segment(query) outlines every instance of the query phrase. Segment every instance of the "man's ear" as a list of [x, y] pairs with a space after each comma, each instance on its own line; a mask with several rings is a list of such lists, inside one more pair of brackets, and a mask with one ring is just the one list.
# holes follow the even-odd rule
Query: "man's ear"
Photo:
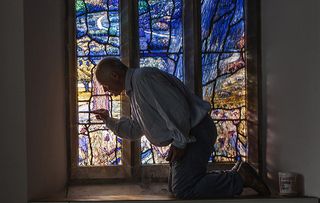
[[111, 73], [111, 77], [116, 80], [119, 80], [119, 74], [113, 71]]

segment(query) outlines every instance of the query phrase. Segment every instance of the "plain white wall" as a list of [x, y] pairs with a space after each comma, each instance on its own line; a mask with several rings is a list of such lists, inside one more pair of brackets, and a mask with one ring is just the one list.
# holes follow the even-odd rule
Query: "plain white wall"
[[320, 4], [320, 0], [262, 0], [262, 64], [265, 83], [267, 91], [263, 93], [266, 101], [268, 129], [267, 136], [267, 160], [268, 170], [273, 173], [279, 171], [289, 171], [299, 173], [304, 176], [305, 188], [305, 194], [320, 197], [320, 164], [319, 160], [320, 152], [320, 106]]
[[0, 36], [1, 41], [0, 56], [1, 77], [0, 86], [3, 90], [1, 94], [1, 143], [0, 152], [1, 156], [0, 189], [0, 201], [11, 203], [25, 203], [30, 199], [38, 198], [63, 192], [67, 181], [67, 171], [65, 99], [65, 64], [66, 56], [65, 29], [66, 23], [65, 0], [6, 0], [1, 3], [0, 22], [1, 27]]
[[26, 96], [26, 110], [28, 167], [28, 197], [32, 199], [65, 192], [64, 191], [67, 180], [67, 173], [66, 118], [66, 88], [65, 84], [66, 56], [66, 33], [65, 29], [66, 23], [66, 16], [65, 5], [66, 1], [62, 0], [24, 0], [25, 43]]
[[0, 171], [0, 202], [17, 203], [26, 202], [27, 198], [27, 171], [26, 150], [25, 117], [25, 88], [24, 55], [24, 45], [23, 14], [23, 0], [1, 0], [0, 25], [1, 25], [0, 32], [1, 45], [0, 50], [0, 65], [1, 73], [0, 86], [2, 90], [0, 98], [0, 130], [1, 134], [0, 149]]

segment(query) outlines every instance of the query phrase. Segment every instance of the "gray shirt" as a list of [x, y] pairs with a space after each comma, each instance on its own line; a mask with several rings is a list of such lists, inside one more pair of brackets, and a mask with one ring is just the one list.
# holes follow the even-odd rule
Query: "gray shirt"
[[191, 128], [195, 126], [203, 119], [210, 109], [210, 104], [204, 101], [190, 91], [180, 80], [173, 76], [156, 68], [151, 68], [150, 67], [135, 69], [128, 69], [125, 80], [125, 90], [130, 100], [131, 114], [131, 118], [123, 117], [119, 119], [111, 118], [107, 119], [106, 123], [107, 127], [113, 131], [117, 135], [123, 138], [134, 140], [139, 138], [144, 134], [152, 144], [158, 146], [165, 146], [171, 143], [178, 148], [184, 148], [188, 143], [196, 141], [195, 137], [190, 135]]

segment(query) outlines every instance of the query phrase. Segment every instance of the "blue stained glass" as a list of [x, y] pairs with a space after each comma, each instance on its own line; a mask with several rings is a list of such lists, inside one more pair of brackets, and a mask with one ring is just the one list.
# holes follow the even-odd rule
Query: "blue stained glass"
[[232, 73], [236, 71], [245, 66], [245, 63], [243, 53], [237, 52], [233, 53], [214, 53], [202, 54], [202, 84], [205, 85], [213, 81], [217, 78], [219, 71], [219, 75], [224, 74]]
[[109, 0], [109, 11], [116, 10], [118, 10], [119, 6], [119, 0]]
[[234, 0], [220, 0], [218, 4], [218, 6], [215, 17], [214, 19], [216, 20], [221, 17], [225, 15], [228, 15], [228, 13], [234, 13], [236, 6], [236, 1]]
[[109, 31], [109, 26], [108, 13], [106, 12], [98, 12], [100, 13], [96, 13], [88, 14], [87, 16], [88, 32], [88, 36], [99, 43], [103, 44], [107, 43], [108, 39]]
[[213, 26], [211, 27], [210, 28], [214, 29], [208, 32], [209, 35], [205, 38], [204, 44], [203, 42], [202, 46], [202, 50], [208, 52], [219, 52], [224, 51], [224, 45], [226, 36], [227, 38], [228, 28], [229, 24], [232, 19], [232, 15], [231, 14], [227, 14], [227, 15], [222, 17], [219, 21], [215, 22]]
[[217, 54], [203, 54], [202, 57], [202, 84], [204, 85], [209, 82], [215, 79], [217, 75], [217, 64], [219, 55]]
[[202, 35], [202, 39], [206, 38], [207, 35], [209, 35], [210, 28], [212, 25], [211, 21], [213, 20], [213, 16], [215, 11], [216, 11], [218, 4], [216, 3], [220, 0], [213, 0], [209, 1], [207, 0], [203, 0], [201, 3], [201, 25]]
[[[161, 0], [139, 0], [139, 17], [140, 55], [142, 58], [148, 56], [148, 54], [153, 53], [159, 54], [158, 56], [180, 53], [182, 52], [182, 4], [181, 0], [169, 0], [165, 1]], [[147, 64], [144, 66], [148, 66]]]
[[245, 159], [247, 155], [247, 136], [246, 138], [247, 124], [245, 119], [246, 111], [246, 75], [245, 52], [245, 30], [244, 7], [244, 0], [201, 0], [202, 58], [202, 74], [203, 98], [211, 103], [212, 108], [210, 113], [218, 129], [218, 136], [216, 144], [214, 146], [214, 152], [210, 160], [215, 161], [235, 161], [241, 158]]
[[231, 24], [233, 25], [234, 24], [241, 20], [244, 20], [244, 0], [237, 0], [236, 7], [235, 15]]
[[145, 161], [146, 163], [150, 162], [150, 161], [152, 158], [152, 149], [150, 148], [148, 149], [147, 150], [142, 152], [141, 155], [141, 159]]
[[244, 35], [244, 11], [243, 7], [244, 3], [243, 0], [234, 1], [228, 0], [223, 0], [219, 1], [215, 0], [207, 0], [202, 2], [202, 41], [202, 52], [220, 52], [239, 51], [242, 47], [238, 46], [237, 43]]
[[120, 29], [119, 22], [119, 16], [118, 11], [111, 11], [113, 12], [109, 12], [109, 18], [110, 24], [109, 31], [110, 31], [109, 35], [112, 36], [119, 36], [119, 30], [120, 32], [119, 27]]
[[[140, 54], [140, 67], [155, 67], [174, 75], [183, 81], [184, 77], [183, 62], [183, 54], [182, 47], [183, 39], [182, 35], [183, 31], [182, 22], [182, 4], [183, 0], [138, 0], [139, 24], [139, 32]], [[151, 145], [146, 139], [140, 143], [142, 143], [142, 163], [147, 164], [151, 164], [164, 163], [164, 155], [166, 152], [167, 148], [158, 148]]]
[[88, 153], [88, 144], [87, 146], [88, 141], [88, 137], [86, 136], [81, 136], [81, 138], [79, 140], [79, 145], [81, 146], [79, 146], [81, 149], [82, 150], [87, 153]]
[[145, 54], [149, 57], [144, 57], [140, 59], [140, 67], [156, 67], [175, 76], [181, 80], [183, 79], [183, 72], [181, 68], [178, 67], [182, 67], [182, 54], [171, 54], [167, 56], [156, 56], [160, 54]]
[[243, 37], [244, 31], [244, 21], [242, 20], [240, 21], [238, 21], [237, 24], [233, 25], [229, 30], [230, 34], [227, 36], [225, 44], [225, 50], [232, 51], [237, 51], [242, 49], [241, 45], [239, 45], [239, 40]]
[[76, 19], [76, 23], [77, 31], [76, 29], [77, 38], [79, 38], [85, 35], [86, 35], [87, 31], [86, 20], [85, 16], [79, 16], [81, 17], [77, 17]]

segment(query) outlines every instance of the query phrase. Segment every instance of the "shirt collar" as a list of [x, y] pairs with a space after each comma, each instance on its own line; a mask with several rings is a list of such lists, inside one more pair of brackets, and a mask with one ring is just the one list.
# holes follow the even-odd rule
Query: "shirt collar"
[[127, 73], [126, 71], [125, 82], [125, 90], [127, 95], [129, 95], [132, 90], [132, 77], [135, 70], [133, 69], [135, 68], [128, 68]]

